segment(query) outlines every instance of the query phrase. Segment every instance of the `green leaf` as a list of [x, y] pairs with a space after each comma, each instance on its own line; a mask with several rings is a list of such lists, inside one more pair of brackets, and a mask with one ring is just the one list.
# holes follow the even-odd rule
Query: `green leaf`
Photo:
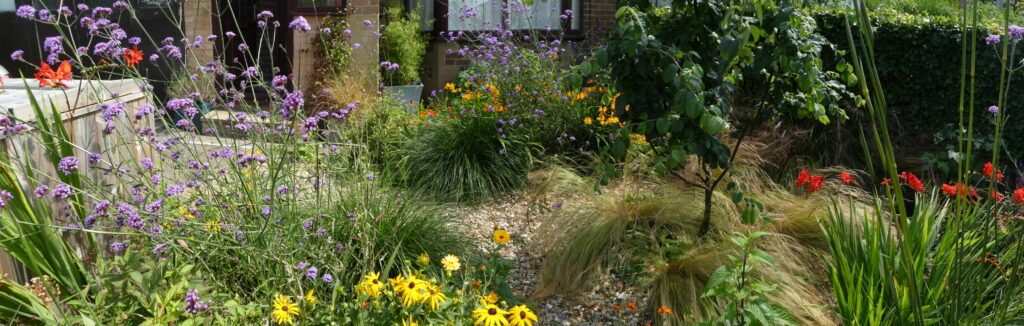
[[684, 114], [691, 119], [695, 119], [701, 116], [703, 109], [702, 104], [699, 100], [694, 93], [684, 90], [680, 90], [680, 92], [683, 92], [684, 108]]
[[669, 129], [670, 124], [668, 119], [664, 117], [657, 120], [656, 121], [656, 126], [658, 133], [663, 134], [667, 134]]
[[726, 129], [726, 124], [724, 120], [720, 117], [712, 114], [704, 114], [701, 118], [700, 125], [701, 129], [706, 133], [710, 135], [716, 135], [720, 133]]

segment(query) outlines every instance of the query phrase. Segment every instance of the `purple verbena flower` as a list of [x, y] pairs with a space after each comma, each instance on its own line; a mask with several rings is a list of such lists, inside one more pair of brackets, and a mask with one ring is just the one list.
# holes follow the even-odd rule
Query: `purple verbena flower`
[[289, 28], [305, 32], [305, 31], [309, 31], [311, 30], [311, 26], [303, 16], [298, 16], [289, 24]]
[[52, 194], [53, 198], [64, 199], [68, 199], [74, 194], [74, 190], [70, 186], [66, 184], [59, 184], [54, 187], [54, 189], [51, 194]]
[[16, 15], [21, 18], [28, 19], [30, 19], [35, 18], [36, 10], [33, 6], [29, 5], [23, 5], [19, 7], [18, 7], [16, 11]]
[[61, 159], [58, 163], [58, 168], [63, 174], [68, 175], [75, 173], [78, 169], [79, 165], [79, 161], [77, 157], [73, 156], [69, 156]]

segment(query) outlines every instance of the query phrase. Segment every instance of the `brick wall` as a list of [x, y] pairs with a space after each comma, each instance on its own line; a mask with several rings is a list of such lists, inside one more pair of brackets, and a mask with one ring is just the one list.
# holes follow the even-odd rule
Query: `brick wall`
[[[352, 52], [352, 64], [356, 67], [353, 72], [371, 72], [365, 76], [361, 76], [363, 81], [372, 85], [365, 85], [369, 87], [376, 83], [375, 74], [379, 60], [378, 47], [378, 38], [374, 33], [379, 22], [379, 6], [380, 0], [349, 0], [350, 11], [347, 20], [352, 32], [351, 43], [361, 45]], [[292, 70], [297, 87], [302, 90], [310, 81], [311, 73], [316, 62], [313, 39], [315, 32], [293, 32], [293, 43]], [[315, 28], [319, 27], [320, 17], [314, 16], [306, 16], [307, 21]], [[362, 22], [367, 19], [373, 23], [373, 27], [369, 27]]]
[[605, 30], [614, 25], [615, 21], [614, 15], [617, 9], [617, 0], [581, 0], [583, 14], [582, 18], [583, 28], [591, 37], [596, 37], [602, 35]]
[[[193, 39], [197, 36], [201, 36], [204, 38], [209, 35], [213, 34], [213, 21], [211, 9], [214, 0], [206, 0], [204, 1], [186, 1], [182, 2], [183, 18], [183, 30], [187, 38]], [[215, 56], [213, 43], [205, 42], [202, 47], [195, 49], [191, 49], [196, 56], [199, 62], [204, 63], [213, 61]]]

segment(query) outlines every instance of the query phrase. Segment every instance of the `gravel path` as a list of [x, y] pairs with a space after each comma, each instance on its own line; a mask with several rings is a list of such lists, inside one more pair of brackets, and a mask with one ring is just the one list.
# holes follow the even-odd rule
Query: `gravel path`
[[[491, 232], [495, 225], [510, 232], [512, 240], [502, 252], [503, 257], [513, 260], [516, 266], [509, 277], [509, 283], [518, 295], [529, 298], [538, 280], [543, 260], [541, 249], [535, 251], [534, 240], [542, 221], [554, 211], [584, 204], [579, 198], [530, 198], [521, 192], [506, 196], [500, 200], [475, 206], [457, 208], [453, 213], [459, 216], [466, 233], [476, 240], [481, 249], [491, 245]], [[537, 311], [540, 325], [643, 325], [651, 321], [641, 319], [641, 313], [646, 307], [646, 299], [641, 290], [620, 279], [608, 276], [593, 283], [592, 289], [578, 298], [553, 297], [529, 304]], [[627, 302], [634, 302], [639, 309], [633, 310], [627, 307]], [[618, 304], [621, 310], [613, 309]]]

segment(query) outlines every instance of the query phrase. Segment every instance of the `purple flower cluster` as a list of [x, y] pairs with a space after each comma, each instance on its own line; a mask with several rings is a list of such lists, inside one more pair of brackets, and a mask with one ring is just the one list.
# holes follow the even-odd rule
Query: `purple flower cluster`
[[77, 157], [73, 156], [69, 156], [61, 159], [58, 163], [58, 168], [63, 174], [68, 175], [75, 173], [79, 167], [79, 161]]
[[302, 16], [298, 16], [289, 24], [289, 28], [296, 30], [303, 31], [303, 32], [310, 31], [312, 28], [305, 18]]
[[65, 184], [57, 184], [51, 193], [52, 197], [55, 198], [65, 200], [69, 198], [74, 195], [74, 191], [69, 185]]
[[198, 294], [198, 289], [193, 289], [188, 291], [184, 299], [185, 303], [184, 311], [191, 314], [197, 314], [206, 310], [209, 309], [209, 301], [203, 303]]
[[22, 5], [16, 9], [16, 15], [21, 18], [27, 19], [31, 19], [35, 18], [36, 13], [36, 9], [30, 5]]

